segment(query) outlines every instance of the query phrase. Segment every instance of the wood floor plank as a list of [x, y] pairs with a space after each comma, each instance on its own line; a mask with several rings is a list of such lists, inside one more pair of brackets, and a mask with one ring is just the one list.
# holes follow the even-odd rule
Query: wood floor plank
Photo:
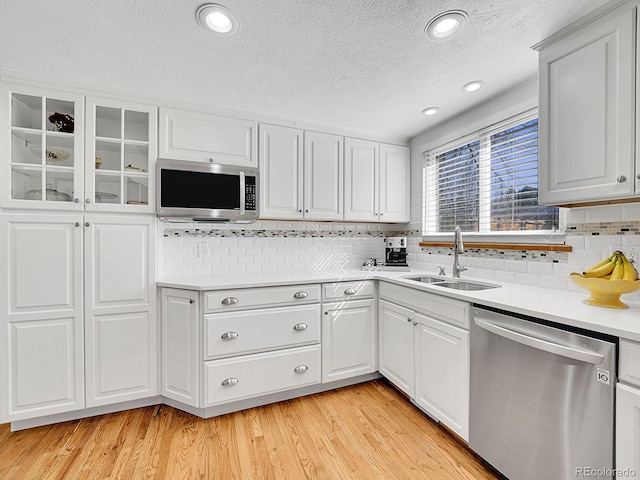
[[385, 381], [381, 380], [220, 416], [205, 420], [167, 406], [149, 407], [11, 433], [8, 425], [0, 425], [0, 479], [5, 480], [157, 479], [250, 480], [296, 480], [300, 479], [391, 480], [421, 479], [434, 480], [493, 480], [501, 478], [489, 469], [455, 437], [426, 416]]

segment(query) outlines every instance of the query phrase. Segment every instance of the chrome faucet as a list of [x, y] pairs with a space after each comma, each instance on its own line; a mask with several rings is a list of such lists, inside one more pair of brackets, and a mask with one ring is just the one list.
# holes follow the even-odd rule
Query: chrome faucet
[[459, 254], [464, 253], [464, 247], [462, 239], [462, 234], [459, 226], [456, 226], [454, 230], [454, 260], [452, 270], [452, 274], [454, 278], [460, 278], [460, 272], [467, 270], [467, 268], [459, 264]]

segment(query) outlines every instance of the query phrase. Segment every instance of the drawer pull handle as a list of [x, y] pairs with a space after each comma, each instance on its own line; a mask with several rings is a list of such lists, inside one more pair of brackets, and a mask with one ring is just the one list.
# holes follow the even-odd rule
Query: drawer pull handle
[[233, 386], [239, 383], [239, 380], [236, 378], [233, 377], [225, 379], [221, 382], [222, 387], [223, 386]]
[[293, 326], [293, 329], [296, 331], [302, 331], [307, 329], [308, 327], [308, 325], [304, 323], [298, 323]]
[[304, 373], [308, 371], [309, 369], [310, 368], [306, 365], [300, 365], [294, 368], [294, 370], [295, 373]]
[[357, 293], [355, 288], [347, 288], [344, 292], [345, 295], [355, 295]]
[[237, 338], [239, 335], [237, 332], [233, 331], [228, 331], [230, 332], [226, 332], [221, 335], [221, 339], [225, 340], [229, 340]]
[[225, 298], [220, 302], [224, 305], [233, 305], [239, 303], [239, 300], [235, 297], [229, 297]]
[[308, 297], [308, 293], [305, 291], [299, 291], [294, 294], [294, 298], [299, 299], [307, 298]]
[[195, 302], [195, 300], [193, 299], [189, 299], [189, 303], [192, 304], [196, 303]]

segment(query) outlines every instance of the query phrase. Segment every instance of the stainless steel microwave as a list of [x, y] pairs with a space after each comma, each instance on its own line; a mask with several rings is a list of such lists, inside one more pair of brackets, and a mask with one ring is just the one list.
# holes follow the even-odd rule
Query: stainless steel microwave
[[258, 168], [242, 167], [201, 162], [182, 161], [167, 159], [158, 159], [156, 166], [157, 172], [157, 215], [167, 222], [185, 222], [189, 221], [235, 223], [251, 223], [258, 219]]

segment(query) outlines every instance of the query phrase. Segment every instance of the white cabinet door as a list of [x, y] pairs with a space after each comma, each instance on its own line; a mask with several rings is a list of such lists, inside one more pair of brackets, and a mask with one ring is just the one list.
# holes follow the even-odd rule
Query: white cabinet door
[[548, 47], [540, 52], [540, 103], [539, 200], [541, 204], [565, 204], [629, 197], [634, 193], [634, 100], [635, 96], [634, 77], [634, 12], [629, 10], [613, 19], [588, 26]]
[[361, 300], [323, 305], [322, 344], [322, 382], [324, 383], [377, 371], [377, 356], [375, 300]]
[[621, 471], [627, 469], [634, 472], [640, 471], [640, 421], [640, 390], [620, 383], [618, 382], [616, 392], [616, 468]]
[[392, 145], [380, 144], [380, 200], [379, 213], [381, 222], [410, 222], [410, 151], [408, 147]]
[[343, 171], [344, 167], [343, 146], [343, 137], [334, 135], [306, 131], [305, 136], [305, 155], [304, 162], [305, 168], [304, 172], [305, 182], [305, 210], [304, 215], [306, 220], [343, 220]]
[[260, 129], [260, 217], [268, 219], [303, 219], [303, 188], [304, 184], [303, 167], [303, 131], [298, 129], [280, 126], [261, 124]]
[[0, 85], [0, 149], [1, 166], [0, 173], [0, 206], [14, 208], [49, 209], [81, 211], [83, 207], [83, 138], [84, 124], [82, 96], [43, 88], [4, 83]]
[[345, 138], [345, 149], [344, 216], [344, 220], [375, 222], [379, 220], [379, 147], [379, 143], [351, 138]]
[[78, 215], [54, 215], [0, 214], [0, 271], [4, 277], [0, 295], [0, 371], [0, 423], [25, 419], [76, 410], [84, 407], [82, 295], [82, 217]]
[[395, 385], [411, 397], [414, 397], [414, 324], [414, 311], [380, 299], [378, 316], [379, 354], [379, 371]]
[[162, 396], [196, 407], [200, 407], [200, 370], [202, 366], [200, 361], [199, 336], [199, 293], [191, 291], [163, 288], [161, 296], [162, 300], [161, 312], [162, 336]]
[[415, 334], [415, 402], [435, 418], [446, 425], [468, 442], [469, 406], [469, 332], [428, 317], [417, 312], [414, 317], [418, 324]]
[[157, 155], [157, 107], [149, 105], [98, 98], [86, 97], [86, 130], [85, 197], [86, 211], [154, 213], [155, 162]]
[[85, 294], [87, 406], [96, 406], [158, 395], [158, 325], [155, 306], [156, 297], [155, 276], [155, 240], [154, 219], [147, 217], [120, 217], [86, 216], [85, 224]]
[[257, 122], [169, 108], [159, 108], [159, 157], [180, 160], [202, 161], [233, 165], [257, 167]]

